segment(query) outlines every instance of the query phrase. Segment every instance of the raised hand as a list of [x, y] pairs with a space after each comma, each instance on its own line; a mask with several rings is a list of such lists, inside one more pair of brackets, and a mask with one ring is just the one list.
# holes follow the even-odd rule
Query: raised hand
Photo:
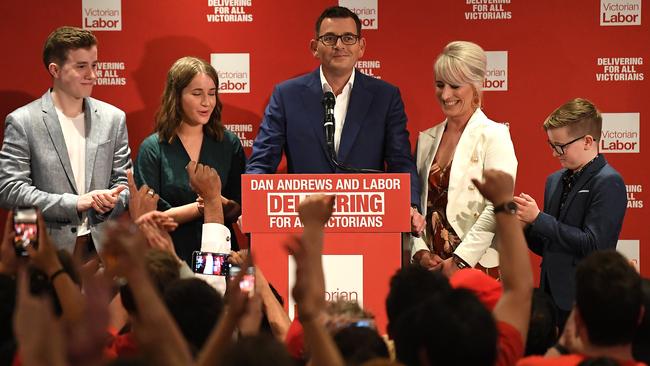
[[473, 184], [477, 187], [480, 193], [487, 199], [496, 205], [512, 200], [513, 195], [514, 183], [513, 177], [509, 174], [502, 171], [488, 169], [483, 172], [483, 181], [479, 181], [478, 179], [472, 179]]
[[194, 192], [195, 192], [205, 200], [209, 200], [219, 198], [221, 197], [221, 180], [216, 170], [206, 165], [204, 165], [194, 161], [190, 161], [186, 167], [190, 182], [190, 186]]
[[333, 212], [335, 197], [334, 195], [327, 195], [319, 194], [317, 195], [312, 195], [308, 197], [301, 202], [298, 210], [300, 219], [304, 226], [323, 226], [330, 218]]
[[138, 189], [135, 182], [132, 171], [130, 169], [127, 173], [128, 186], [130, 191], [129, 206], [129, 212], [131, 219], [135, 221], [141, 216], [149, 212], [156, 210], [158, 201], [160, 196], [156, 193], [145, 184]]

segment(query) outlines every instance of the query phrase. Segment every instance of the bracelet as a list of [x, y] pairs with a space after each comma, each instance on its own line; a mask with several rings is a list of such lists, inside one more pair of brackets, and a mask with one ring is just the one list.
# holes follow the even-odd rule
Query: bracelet
[[557, 343], [552, 347], [555, 348], [557, 352], [561, 355], [566, 355], [571, 354], [570, 350], [566, 347], [560, 344], [561, 343]]
[[455, 263], [458, 268], [459, 269], [472, 268], [464, 260], [457, 255], [453, 253], [452, 258], [453, 262]]
[[60, 268], [52, 274], [49, 278], [51, 283], [53, 283], [56, 278], [57, 277], [62, 274], [66, 273], [64, 269], [62, 268]]

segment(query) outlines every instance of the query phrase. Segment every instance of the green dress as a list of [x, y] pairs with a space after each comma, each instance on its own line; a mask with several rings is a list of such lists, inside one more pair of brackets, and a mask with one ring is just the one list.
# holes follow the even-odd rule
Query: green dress
[[[197, 201], [197, 194], [191, 190], [187, 173], [185, 167], [190, 162], [190, 158], [179, 138], [174, 138], [171, 143], [159, 141], [158, 134], [154, 133], [145, 139], [140, 146], [134, 169], [134, 175], [137, 186], [146, 184], [160, 195], [158, 210], [164, 211], [173, 207], [177, 207]], [[226, 130], [222, 142], [204, 134], [198, 162], [213, 167], [219, 174], [222, 184], [222, 195], [241, 204], [241, 176], [245, 169], [245, 156], [239, 139], [232, 132]], [[203, 218], [180, 225], [171, 234], [177, 254], [182, 259], [190, 263], [192, 251], [200, 250]], [[237, 249], [235, 237], [230, 226], [233, 249]]]

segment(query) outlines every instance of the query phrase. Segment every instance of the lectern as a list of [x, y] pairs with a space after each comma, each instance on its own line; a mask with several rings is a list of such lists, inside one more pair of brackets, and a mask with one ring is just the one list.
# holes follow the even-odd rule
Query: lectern
[[410, 175], [400, 174], [298, 174], [242, 175], [242, 230], [251, 234], [250, 248], [256, 265], [284, 298], [289, 315], [293, 318], [295, 306], [289, 292], [293, 285], [295, 273], [294, 261], [287, 253], [283, 245], [288, 235], [295, 235], [303, 231], [297, 210], [301, 200], [310, 195], [319, 193], [336, 195], [333, 215], [325, 227], [323, 259], [326, 284], [326, 300], [357, 300], [361, 306], [374, 314], [378, 328], [382, 334], [386, 331], [385, 299], [388, 293], [390, 278], [401, 265], [401, 233], [410, 231]]

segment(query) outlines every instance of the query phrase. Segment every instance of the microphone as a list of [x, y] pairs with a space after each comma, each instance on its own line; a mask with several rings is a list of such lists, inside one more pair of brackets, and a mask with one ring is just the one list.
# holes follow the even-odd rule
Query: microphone
[[334, 94], [330, 91], [324, 93], [322, 101], [322, 104], [325, 110], [324, 119], [324, 128], [325, 130], [326, 142], [330, 155], [335, 156], [334, 136], [335, 126], [334, 108], [336, 102]]
[[334, 109], [336, 102], [335, 95], [330, 91], [328, 91], [323, 94], [322, 104], [325, 110], [323, 125], [325, 130], [326, 141], [329, 158], [334, 167], [350, 173], [384, 173], [382, 171], [371, 169], [357, 168], [349, 167], [338, 161], [334, 140], [335, 124]]

